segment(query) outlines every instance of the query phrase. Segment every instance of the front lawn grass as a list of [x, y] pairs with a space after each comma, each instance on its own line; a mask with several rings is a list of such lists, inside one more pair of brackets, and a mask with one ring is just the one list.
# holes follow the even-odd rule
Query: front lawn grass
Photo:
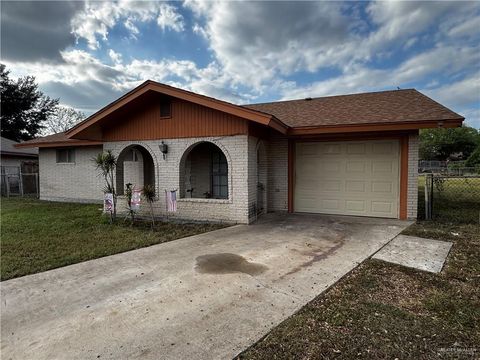
[[439, 274], [433, 274], [374, 260], [368, 260], [345, 277], [339, 282], [270, 332], [266, 337], [238, 357], [242, 359], [339, 359], [367, 358], [372, 359], [395, 359], [477, 358], [480, 353], [480, 225], [459, 225], [430, 222], [418, 222], [405, 230], [403, 234], [450, 241], [454, 244], [443, 271]]
[[150, 228], [150, 223], [139, 223], [133, 226], [123, 223], [121, 216], [117, 224], [110, 225], [101, 212], [101, 205], [95, 204], [80, 204], [48, 202], [25, 198], [2, 198], [0, 215], [1, 219], [1, 281], [105, 256], [140, 248], [214, 230], [226, 226], [218, 224], [179, 224], [158, 222], [152, 232]]

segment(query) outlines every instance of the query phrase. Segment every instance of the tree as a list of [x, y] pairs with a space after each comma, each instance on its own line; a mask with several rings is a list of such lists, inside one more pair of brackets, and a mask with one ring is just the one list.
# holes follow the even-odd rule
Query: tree
[[1, 136], [17, 141], [28, 140], [34, 138], [40, 131], [43, 127], [42, 123], [54, 113], [59, 101], [58, 99], [52, 99], [45, 95], [39, 90], [34, 77], [30, 76], [23, 77], [14, 81], [9, 78], [9, 71], [7, 71], [5, 65], [0, 64], [0, 86], [1, 108]]
[[81, 121], [85, 118], [85, 114], [70, 107], [58, 106], [55, 112], [43, 122], [44, 129], [42, 131], [42, 135], [47, 135], [66, 131]]
[[425, 129], [420, 131], [420, 160], [446, 160], [451, 157], [458, 157], [461, 159], [466, 159], [475, 149], [480, 142], [480, 134], [477, 129], [466, 126], [463, 126], [459, 128], [445, 128]]
[[480, 165], [480, 143], [475, 150], [470, 155], [465, 163], [465, 166], [468, 167], [479, 167]]
[[106, 151], [101, 153], [100, 153], [95, 157], [91, 160], [95, 163], [97, 170], [100, 170], [100, 175], [104, 177], [105, 182], [104, 193], [111, 193], [113, 197], [114, 210], [111, 214], [111, 220], [112, 224], [116, 218], [117, 202], [117, 196], [115, 188], [114, 178], [114, 174], [116, 167], [117, 163], [117, 159], [110, 149]]

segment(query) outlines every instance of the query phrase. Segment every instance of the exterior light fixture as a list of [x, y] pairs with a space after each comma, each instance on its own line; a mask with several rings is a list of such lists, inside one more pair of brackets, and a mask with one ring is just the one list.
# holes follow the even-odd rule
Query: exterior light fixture
[[163, 155], [163, 159], [165, 160], [166, 159], [166, 155], [168, 152], [168, 145], [167, 145], [162, 141], [160, 145], [159, 144], [159, 148]]

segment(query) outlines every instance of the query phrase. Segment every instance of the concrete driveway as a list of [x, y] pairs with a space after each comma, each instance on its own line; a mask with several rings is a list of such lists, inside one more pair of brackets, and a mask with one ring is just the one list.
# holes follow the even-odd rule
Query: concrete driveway
[[74, 265], [1, 283], [1, 359], [228, 359], [238, 354], [378, 250], [409, 224], [405, 221], [350, 217], [306, 215], [268, 215], [252, 226], [241, 225]]

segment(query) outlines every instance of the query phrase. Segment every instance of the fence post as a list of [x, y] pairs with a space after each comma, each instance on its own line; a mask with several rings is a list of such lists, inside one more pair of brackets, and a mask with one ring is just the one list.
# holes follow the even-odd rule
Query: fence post
[[36, 193], [36, 197], [39, 198], [39, 180], [38, 173], [33, 174], [35, 175], [35, 181]]
[[432, 220], [432, 202], [433, 198], [432, 194], [433, 190], [433, 174], [426, 174], [425, 179], [425, 220]]
[[8, 174], [5, 174], [6, 184], [6, 188], [7, 198], [10, 197], [10, 187], [9, 178]]
[[21, 172], [19, 172], [19, 188], [20, 196], [24, 197], [23, 196], [24, 194], [23, 181], [23, 173]]

